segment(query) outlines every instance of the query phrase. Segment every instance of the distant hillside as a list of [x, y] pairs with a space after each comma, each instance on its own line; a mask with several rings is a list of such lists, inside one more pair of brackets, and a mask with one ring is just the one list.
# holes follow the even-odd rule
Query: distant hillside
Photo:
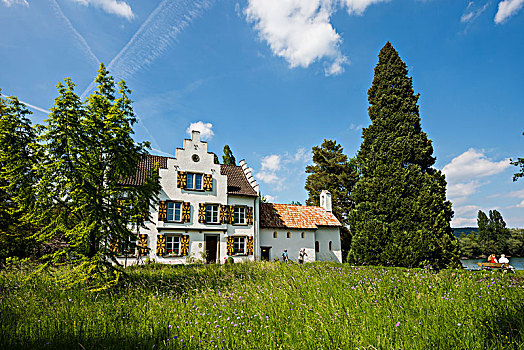
[[467, 234], [465, 235], [472, 233], [470, 232], [475, 232], [476, 235], [478, 232], [478, 228], [476, 227], [464, 227], [462, 228], [452, 228], [454, 236], [455, 235], [458, 239], [462, 233]]

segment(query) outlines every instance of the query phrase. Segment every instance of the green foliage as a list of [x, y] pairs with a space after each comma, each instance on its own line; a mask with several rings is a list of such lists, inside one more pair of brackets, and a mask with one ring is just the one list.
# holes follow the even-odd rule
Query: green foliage
[[16, 97], [11, 97], [5, 100], [0, 97], [0, 259], [4, 260], [8, 257], [27, 257], [34, 251], [37, 245], [33, 236], [36, 230], [27, 220], [25, 216], [25, 208], [32, 206], [31, 190], [33, 183], [29, 180], [36, 175], [33, 170], [36, 150], [34, 142], [35, 138], [35, 132], [27, 116], [31, 114]]
[[302, 203], [298, 201], [293, 201], [289, 204], [294, 205], [302, 206]]
[[389, 41], [381, 50], [372, 85], [368, 92], [370, 106], [368, 111], [372, 124], [363, 130], [363, 140], [357, 156], [360, 178], [353, 191], [352, 198], [355, 203], [355, 209], [349, 215], [349, 221], [353, 237], [350, 256], [352, 262], [376, 265], [390, 265], [414, 267], [428, 265], [438, 268], [449, 266], [458, 266], [459, 262], [458, 242], [451, 232], [450, 223], [453, 214], [450, 203], [446, 198], [446, 180], [443, 174], [432, 167], [435, 162], [431, 141], [422, 130], [419, 115], [418, 101], [419, 95], [414, 93], [411, 78], [407, 76], [407, 67]]
[[345, 257], [350, 246], [351, 238], [347, 228], [348, 220], [348, 214], [353, 206], [350, 196], [353, 188], [358, 178], [356, 164], [354, 159], [349, 159], [343, 152], [343, 147], [334, 140], [325, 139], [321, 145], [312, 147], [312, 159], [315, 165], [308, 165], [305, 172], [309, 174], [306, 180], [305, 188], [308, 193], [308, 197], [305, 204], [318, 206], [320, 203], [320, 194], [322, 190], [327, 190], [331, 193], [333, 213], [336, 217], [343, 225], [341, 229], [341, 237], [342, 253]]
[[223, 155], [222, 157], [224, 166], [225, 165], [236, 165], [236, 160], [229, 146], [227, 145], [225, 145], [223, 151]]
[[501, 215], [497, 210], [489, 210], [489, 219], [485, 213], [479, 210], [477, 221], [479, 229], [478, 238], [478, 242], [480, 246], [480, 250], [486, 255], [507, 253], [510, 236], [510, 230], [506, 228], [506, 224]]
[[[515, 161], [513, 161], [510, 163], [516, 166], [520, 166], [520, 170], [515, 173], [513, 177], [513, 181], [517, 181], [519, 178], [524, 177], [524, 158], [519, 158]], [[524, 136], [524, 133], [523, 134]]]
[[192, 266], [169, 266], [157, 264], [128, 268], [126, 277], [121, 279], [116, 287], [106, 291], [90, 293], [79, 287], [64, 291], [52, 275], [40, 272], [35, 280], [24, 283], [25, 273], [0, 272], [0, 288], [2, 299], [0, 306], [0, 349], [202, 349], [220, 347], [231, 349], [520, 349], [524, 346], [524, 297], [522, 276], [478, 271], [445, 270], [438, 273], [418, 269], [357, 267], [341, 264], [317, 263], [302, 265], [263, 263]]
[[[21, 171], [6, 172], [9, 186], [17, 186], [15, 191], [16, 201], [25, 211], [25, 217], [40, 228], [37, 236], [38, 242], [49, 242], [59, 238], [65, 241], [63, 248], [45, 256], [47, 262], [52, 263], [74, 260], [75, 266], [63, 281], [67, 285], [86, 281], [94, 289], [117, 280], [119, 273], [113, 266], [117, 252], [111, 249], [112, 243], [125, 244], [135, 240], [138, 228], [143, 227], [160, 188], [157, 171], [153, 170], [144, 184], [136, 186], [126, 184], [126, 180], [135, 177], [140, 160], [147, 155], [148, 143], [136, 143], [132, 137], [132, 127], [136, 120], [129, 97], [130, 91], [124, 82], [119, 82], [117, 91], [113, 79], [102, 63], [96, 77], [97, 89], [83, 103], [76, 94], [73, 82], [69, 79], [57, 85], [58, 96], [45, 125], [36, 127], [38, 134], [28, 134], [26, 143], [8, 148], [6, 140], [2, 140], [3, 159], [19, 159]], [[30, 144], [36, 150], [24, 159], [25, 144]], [[19, 118], [18, 127], [27, 127], [28, 121]]]

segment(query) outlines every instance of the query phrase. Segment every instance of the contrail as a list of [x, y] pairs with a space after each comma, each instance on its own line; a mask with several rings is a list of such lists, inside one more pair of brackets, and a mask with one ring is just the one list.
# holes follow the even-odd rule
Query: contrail
[[[48, 113], [49, 115], [50, 111], [43, 108], [38, 107], [28, 103], [21, 100], [17, 100], [20, 102], [30, 108], [41, 112], [47, 115]], [[0, 97], [2, 96], [8, 98], [6, 97], [10, 97], [9, 96], [0, 93]]]
[[[163, 0], [157, 7], [148, 17], [129, 41], [112, 60], [107, 67], [116, 78], [126, 80], [139, 70], [152, 64], [155, 59], [166, 51], [173, 42], [176, 41], [180, 33], [207, 9], [213, 4], [214, 0], [183, 0], [177, 1], [167, 0]], [[84, 98], [93, 88], [96, 84], [92, 81], [80, 97]]]
[[89, 45], [82, 35], [77, 31], [70, 21], [65, 15], [56, 1], [57, 0], [49, 0], [57, 15], [59, 17], [66, 23], [67, 27], [71, 30], [78, 41], [77, 42], [82, 49], [86, 52], [88, 57], [92, 61], [98, 66], [100, 65], [100, 61], [97, 57], [93, 52]]

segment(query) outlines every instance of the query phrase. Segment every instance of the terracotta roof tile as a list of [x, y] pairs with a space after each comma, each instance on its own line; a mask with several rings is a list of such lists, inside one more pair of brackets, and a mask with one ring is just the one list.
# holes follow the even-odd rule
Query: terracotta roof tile
[[122, 184], [125, 185], [137, 186], [143, 184], [149, 175], [152, 169], [157, 165], [162, 169], [167, 169], [167, 161], [168, 157], [152, 155], [146, 155], [143, 160], [139, 163], [136, 175], [123, 181]]
[[227, 165], [221, 164], [221, 174], [227, 176], [227, 194], [237, 195], [252, 196], [256, 197], [258, 195], [251, 185], [249, 183], [244, 172], [240, 166], [232, 165]]
[[315, 229], [319, 226], [341, 226], [340, 223], [333, 214], [320, 207], [314, 206], [304, 206], [285, 204], [261, 203], [260, 208], [260, 227], [271, 228], [292, 228]]

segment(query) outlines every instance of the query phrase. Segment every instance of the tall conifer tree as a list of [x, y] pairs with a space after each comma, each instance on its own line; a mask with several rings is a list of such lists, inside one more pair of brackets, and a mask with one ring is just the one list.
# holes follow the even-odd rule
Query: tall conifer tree
[[458, 265], [458, 245], [450, 227], [450, 221], [453, 214], [450, 202], [446, 200], [446, 180], [443, 174], [432, 167], [435, 162], [432, 145], [426, 134], [422, 131], [417, 102], [420, 95], [413, 92], [412, 79], [407, 76], [407, 67], [389, 41], [381, 50], [372, 85], [368, 92], [369, 107], [368, 111], [372, 124], [363, 130], [363, 139], [357, 158], [361, 177], [352, 194], [356, 209], [351, 212], [349, 222], [353, 237], [349, 260], [354, 262], [376, 265], [390, 265], [414, 267], [429, 265], [438, 268]]
[[225, 145], [223, 151], [223, 155], [222, 157], [224, 166], [225, 165], [236, 165], [236, 160], [229, 146], [230, 145]]

